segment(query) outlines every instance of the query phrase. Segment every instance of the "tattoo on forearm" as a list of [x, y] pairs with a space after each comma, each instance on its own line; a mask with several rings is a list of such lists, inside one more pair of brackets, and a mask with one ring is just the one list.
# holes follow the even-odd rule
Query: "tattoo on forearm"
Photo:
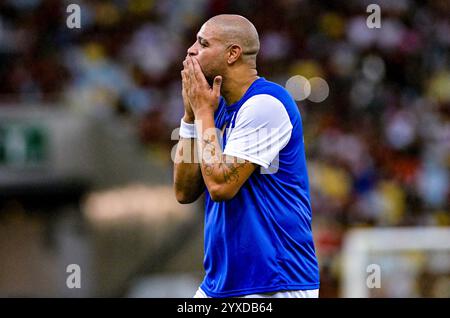
[[204, 171], [206, 176], [211, 176], [216, 168], [222, 173], [224, 181], [228, 184], [230, 184], [234, 182], [238, 182], [239, 178], [239, 169], [241, 169], [247, 163], [226, 163], [206, 164], [204, 162]]
[[217, 164], [204, 164], [204, 169], [206, 177], [207, 176], [211, 176], [213, 173], [215, 168], [217, 167], [217, 169], [221, 170], [225, 182], [228, 184], [239, 181], [239, 169], [243, 167], [246, 163], [219, 163]]
[[216, 152], [215, 145], [214, 140], [215, 142], [215, 136], [213, 135], [208, 138], [204, 139], [203, 138], [203, 143], [204, 151], [207, 151], [211, 156], [212, 159], [215, 156]]
[[205, 173], [207, 176], [211, 176], [213, 174], [214, 166], [213, 164], [204, 164], [204, 169]]
[[220, 147], [216, 140], [216, 135], [210, 135], [202, 140], [203, 146], [203, 166], [205, 175], [209, 176], [213, 175], [215, 169], [220, 170], [216, 173], [222, 173], [224, 181], [228, 184], [238, 182], [239, 178], [239, 170], [247, 163], [243, 162], [227, 162], [225, 154], [224, 156], [223, 154], [221, 159], [219, 156], [220, 152], [216, 152], [216, 147]]
[[239, 169], [245, 165], [245, 163], [224, 163], [220, 165], [220, 166], [222, 170], [225, 182], [228, 184], [235, 182], [238, 182], [239, 178]]

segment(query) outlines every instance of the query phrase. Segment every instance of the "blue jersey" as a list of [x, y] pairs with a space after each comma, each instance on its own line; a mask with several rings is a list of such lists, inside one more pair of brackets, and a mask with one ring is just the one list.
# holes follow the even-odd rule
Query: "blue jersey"
[[[301, 117], [296, 103], [284, 88], [263, 78], [258, 78], [249, 88], [242, 98], [233, 105], [226, 105], [222, 98], [215, 114], [215, 124], [217, 128], [227, 127], [221, 142], [225, 154], [243, 158], [263, 167], [255, 171], [231, 200], [214, 203], [206, 191], [204, 235], [204, 266], [206, 275], [200, 287], [209, 297], [230, 297], [287, 290], [307, 290], [319, 288], [319, 270], [313, 240], [311, 224], [311, 209], [308, 178], [303, 138]], [[268, 137], [254, 139], [259, 148], [255, 150], [254, 143], [242, 142], [242, 136], [252, 135], [264, 128], [278, 129], [279, 145], [267, 144]], [[241, 133], [245, 127], [250, 133]]]

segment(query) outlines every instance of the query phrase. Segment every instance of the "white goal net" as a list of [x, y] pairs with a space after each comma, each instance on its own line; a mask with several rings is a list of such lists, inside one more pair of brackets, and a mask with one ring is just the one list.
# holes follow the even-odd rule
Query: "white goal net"
[[344, 241], [342, 260], [342, 271], [341, 297], [384, 297], [388, 298], [395, 297], [450, 297], [450, 227], [415, 227], [413, 228], [393, 228], [361, 229], [351, 230], [347, 235]]

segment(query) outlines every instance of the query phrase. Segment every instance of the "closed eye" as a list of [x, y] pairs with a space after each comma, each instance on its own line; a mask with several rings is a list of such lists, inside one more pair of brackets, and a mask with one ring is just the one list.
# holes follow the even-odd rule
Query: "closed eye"
[[198, 36], [197, 39], [197, 40], [199, 43], [201, 47], [206, 47], [208, 46], [208, 42], [204, 39], [202, 37]]

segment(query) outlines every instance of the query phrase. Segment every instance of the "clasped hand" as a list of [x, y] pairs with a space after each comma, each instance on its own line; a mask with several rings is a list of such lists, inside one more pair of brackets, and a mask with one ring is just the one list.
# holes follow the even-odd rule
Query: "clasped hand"
[[188, 56], [183, 63], [184, 68], [181, 72], [182, 78], [182, 93], [187, 115], [191, 110], [196, 119], [206, 113], [214, 113], [218, 106], [220, 95], [220, 89], [222, 81], [222, 77], [217, 75], [214, 79], [213, 87], [211, 88], [206, 79], [196, 58]]

